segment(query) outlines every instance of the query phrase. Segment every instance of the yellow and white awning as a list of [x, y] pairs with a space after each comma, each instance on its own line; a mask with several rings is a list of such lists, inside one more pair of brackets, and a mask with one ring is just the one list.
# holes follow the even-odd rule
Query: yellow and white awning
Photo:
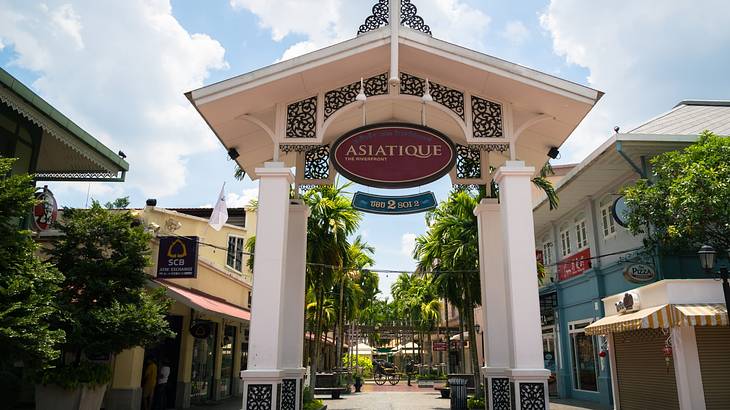
[[631, 313], [606, 317], [595, 322], [585, 328], [586, 335], [594, 335], [643, 329], [669, 328], [673, 323], [673, 319], [671, 305], [663, 305], [644, 309]]
[[595, 335], [645, 329], [669, 328], [675, 326], [729, 326], [727, 310], [725, 304], [680, 304], [674, 305], [668, 304], [640, 310], [632, 313], [605, 317], [593, 323], [585, 328], [586, 334]]
[[728, 318], [727, 309], [724, 304], [687, 304], [683, 305], [674, 305], [675, 311], [675, 321], [676, 325], [697, 326], [728, 326]]

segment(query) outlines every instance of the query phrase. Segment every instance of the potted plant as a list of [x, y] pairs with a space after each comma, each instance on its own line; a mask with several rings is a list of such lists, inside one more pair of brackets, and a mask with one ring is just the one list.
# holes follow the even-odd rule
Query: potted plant
[[450, 397], [450, 389], [448, 381], [447, 381], [443, 387], [438, 388], [439, 391], [441, 395], [441, 398], [449, 399]]
[[472, 410], [473, 409], [484, 409], [485, 407], [485, 401], [483, 397], [472, 396], [474, 397], [468, 397], [467, 405], [468, 409]]
[[363, 380], [361, 375], [357, 374], [354, 377], [355, 380], [354, 381], [355, 392], [357, 393], [361, 392], [361, 388], [363, 384]]
[[51, 319], [51, 327], [65, 332], [66, 340], [60, 347], [63, 355], [49, 368], [37, 373], [36, 409], [99, 409], [112, 372], [108, 363], [114, 354], [133, 347], [151, 345], [165, 337], [173, 337], [165, 317], [171, 303], [164, 295], [164, 289], [150, 290], [145, 287], [147, 277], [144, 270], [149, 264], [149, 236], [129, 211], [109, 211], [95, 201], [89, 210], [65, 210], [62, 222], [55, 224], [61, 235], [53, 245], [50, 261], [64, 276], [55, 300], [60, 312]]

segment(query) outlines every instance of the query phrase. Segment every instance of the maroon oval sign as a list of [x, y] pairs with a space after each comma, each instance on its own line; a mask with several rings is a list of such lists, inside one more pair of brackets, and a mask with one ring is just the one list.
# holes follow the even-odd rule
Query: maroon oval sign
[[396, 123], [385, 123], [365, 126], [351, 131], [344, 135], [335, 142], [332, 149], [333, 163], [338, 172], [352, 181], [368, 186], [384, 188], [404, 188], [418, 186], [436, 180], [450, 171], [455, 161], [455, 150], [450, 140], [439, 131], [419, 125]]

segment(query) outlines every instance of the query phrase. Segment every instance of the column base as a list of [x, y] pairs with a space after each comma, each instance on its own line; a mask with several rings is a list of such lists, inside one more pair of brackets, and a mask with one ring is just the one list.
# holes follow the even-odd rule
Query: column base
[[544, 369], [511, 369], [483, 367], [482, 372], [485, 379], [485, 386], [487, 393], [486, 405], [488, 410], [549, 410], [549, 401], [547, 381], [550, 372]]
[[247, 370], [242, 372], [243, 382], [243, 403], [242, 410], [273, 410], [281, 408], [282, 386], [282, 379], [283, 372], [280, 370]]
[[105, 409], [112, 410], [136, 410], [140, 409], [142, 394], [142, 388], [133, 388], [131, 389], [109, 389], [106, 393], [106, 402]]
[[294, 369], [284, 369], [282, 372], [281, 408], [281, 410], [301, 410], [303, 406], [303, 379], [306, 369], [304, 368], [298, 368]]

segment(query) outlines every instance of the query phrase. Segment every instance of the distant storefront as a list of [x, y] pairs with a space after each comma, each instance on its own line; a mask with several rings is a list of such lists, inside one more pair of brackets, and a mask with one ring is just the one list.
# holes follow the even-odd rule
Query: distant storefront
[[604, 335], [608, 341], [601, 360], [609, 359], [611, 364], [614, 402], [621, 410], [667, 410], [671, 409], [714, 410], [727, 409], [730, 402], [730, 391], [727, 387], [727, 377], [730, 372], [730, 357], [727, 353], [730, 330], [727, 313], [720, 283], [711, 279], [690, 279], [686, 280], [665, 280], [604, 298], [603, 303], [606, 316], [585, 328], [585, 335]]

